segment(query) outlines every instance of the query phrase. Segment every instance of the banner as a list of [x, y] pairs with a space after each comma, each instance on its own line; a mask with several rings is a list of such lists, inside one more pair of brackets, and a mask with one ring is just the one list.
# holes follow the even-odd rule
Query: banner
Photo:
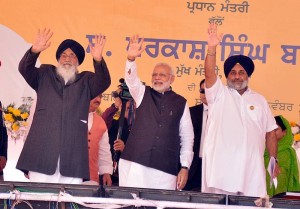
[[93, 71], [92, 58], [87, 44], [94, 41], [95, 34], [103, 33], [107, 38], [104, 55], [112, 78], [112, 84], [103, 95], [101, 109], [104, 110], [114, 102], [110, 92], [115, 91], [119, 83], [119, 79], [124, 77], [124, 68], [127, 55], [126, 50], [130, 36], [137, 34], [144, 38], [146, 49], [140, 58], [136, 59], [139, 76], [147, 85], [151, 85], [151, 75], [156, 62], [167, 62], [172, 66], [176, 75], [175, 81], [172, 87], [174, 91], [187, 99], [190, 106], [200, 103], [199, 94], [199, 83], [204, 77], [204, 61], [207, 50], [207, 30], [209, 22], [213, 22], [218, 25], [218, 31], [224, 34], [221, 45], [218, 47], [216, 72], [225, 84], [226, 80], [223, 71], [224, 60], [230, 55], [239, 54], [249, 55], [255, 62], [255, 70], [249, 82], [250, 88], [265, 96], [274, 115], [282, 115], [292, 121], [299, 122], [300, 102], [298, 98], [300, 71], [299, 66], [300, 58], [299, 54], [300, 46], [299, 12], [300, 2], [295, 0], [277, 1], [266, 0], [262, 1], [247, 0], [216, 0], [194, 1], [172, 0], [121, 0], [57, 1], [34, 0], [28, 1], [12, 0], [8, 2], [0, 0], [1, 9], [0, 21], [0, 98], [4, 106], [14, 103], [18, 106], [22, 104], [22, 97], [35, 99], [35, 93], [26, 83], [18, 71], [18, 64], [25, 52], [32, 45], [38, 29], [49, 28], [54, 32], [51, 42], [51, 46], [40, 54], [38, 64], [45, 63], [57, 64], [55, 53], [59, 44], [65, 39], [70, 38], [80, 42], [86, 50], [86, 57], [79, 69]]

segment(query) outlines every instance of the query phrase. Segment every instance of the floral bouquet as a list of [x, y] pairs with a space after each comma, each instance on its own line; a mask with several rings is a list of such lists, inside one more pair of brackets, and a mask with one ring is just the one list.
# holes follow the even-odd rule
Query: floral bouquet
[[294, 137], [294, 145], [295, 149], [298, 149], [300, 146], [300, 125], [295, 122], [290, 122], [292, 133]]
[[10, 104], [6, 107], [3, 108], [4, 118], [5, 124], [8, 131], [8, 134], [10, 134], [11, 138], [15, 140], [19, 139], [20, 137], [24, 135], [26, 130], [27, 122], [26, 122], [28, 118], [30, 113], [30, 109], [33, 99], [30, 97], [22, 97], [22, 100], [23, 104], [17, 108], [16, 108], [14, 103]]

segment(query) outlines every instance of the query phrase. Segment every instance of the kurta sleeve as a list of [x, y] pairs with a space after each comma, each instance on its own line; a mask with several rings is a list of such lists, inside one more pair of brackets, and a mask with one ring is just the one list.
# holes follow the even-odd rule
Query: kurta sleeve
[[111, 83], [111, 79], [110, 74], [107, 67], [106, 63], [104, 59], [103, 59], [99, 62], [93, 60], [93, 63], [95, 71], [94, 75], [91, 78], [89, 82], [89, 84], [91, 91], [91, 98], [95, 98], [96, 97], [100, 94], [104, 92], [110, 85]]
[[99, 154], [98, 152], [99, 160], [99, 170], [98, 170], [100, 175], [107, 174], [112, 174], [113, 170], [113, 165], [112, 158], [110, 150], [110, 146], [109, 141], [108, 131], [106, 130], [99, 142]]
[[180, 162], [182, 166], [185, 166], [189, 168], [192, 162], [193, 158], [193, 150], [194, 138], [194, 134], [192, 122], [189, 109], [187, 103], [186, 103], [185, 107], [184, 112], [180, 121], [179, 133], [180, 137], [180, 147], [181, 145], [180, 154]]
[[38, 59], [39, 55], [39, 52], [38, 54], [34, 53], [31, 52], [31, 47], [25, 54], [21, 60], [19, 64], [19, 71], [26, 81], [33, 89], [37, 90], [38, 86], [38, 79], [39, 75], [38, 70], [40, 68], [35, 67], [37, 59]]
[[125, 81], [129, 89], [131, 95], [135, 101], [136, 103], [136, 107], [138, 108], [142, 101], [145, 91], [145, 85], [143, 85], [137, 74], [137, 67], [135, 61], [133, 62], [129, 62], [127, 59], [126, 63], [125, 72]]

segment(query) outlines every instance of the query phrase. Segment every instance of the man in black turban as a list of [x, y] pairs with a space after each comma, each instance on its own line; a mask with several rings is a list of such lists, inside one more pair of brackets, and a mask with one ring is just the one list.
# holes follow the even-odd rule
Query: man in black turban
[[[265, 178], [266, 172], [264, 165], [264, 151], [266, 147], [269, 154], [275, 163], [277, 154], [277, 142], [275, 131], [277, 127], [276, 122], [269, 107], [267, 100], [261, 95], [248, 87], [248, 80], [254, 70], [254, 65], [252, 60], [248, 57], [241, 55], [230, 56], [224, 63], [224, 72], [227, 79], [227, 86], [222, 84], [221, 78], [215, 74], [217, 45], [218, 46], [223, 36], [217, 34], [217, 25], [211, 24], [208, 30], [208, 50], [205, 62], [205, 92], [208, 105], [208, 117], [205, 135], [205, 140], [203, 157], [202, 184], [202, 192], [262, 197], [267, 195]], [[271, 176], [276, 177], [279, 172], [279, 168], [276, 163], [275, 169]]]
[[74, 40], [70, 39], [66, 39], [60, 44], [56, 52], [56, 58], [58, 62], [61, 55], [65, 50], [69, 48], [76, 54], [79, 64], [80, 65], [83, 61], [85, 57], [85, 53], [84, 49], [79, 43]]
[[255, 67], [253, 61], [249, 57], [242, 55], [235, 55], [228, 58], [227, 59], [224, 64], [224, 73], [226, 78], [227, 78], [229, 73], [236, 64], [238, 64], [242, 66], [247, 73], [248, 77], [252, 77], [251, 76], [253, 72]]
[[248, 79], [252, 74], [254, 70], [254, 65], [253, 61], [249, 57], [242, 55], [235, 55], [226, 59], [224, 63], [224, 72], [225, 76], [227, 79], [227, 85], [231, 88], [235, 89], [236, 90], [241, 94], [242, 94], [247, 90], [248, 84]]
[[95, 35], [95, 43], [89, 45], [93, 60], [93, 64], [95, 72], [86, 71], [79, 73], [77, 67], [83, 62], [85, 55], [84, 48], [76, 41], [69, 39], [62, 42], [57, 49], [56, 56], [58, 62], [57, 66], [46, 64], [41, 65], [39, 68], [35, 67], [39, 54], [50, 46], [49, 40], [53, 34], [48, 28], [38, 32], [37, 38], [33, 45], [26, 53], [19, 64], [19, 70], [26, 81], [37, 93], [37, 101], [32, 124], [22, 151], [17, 164], [17, 168], [25, 172], [29, 172], [29, 180], [35, 182], [62, 183], [81, 183], [83, 179], [89, 179], [88, 143], [87, 138], [88, 127], [87, 125], [90, 100], [102, 93], [108, 88], [111, 82], [109, 72], [102, 54], [106, 39], [104, 35]]

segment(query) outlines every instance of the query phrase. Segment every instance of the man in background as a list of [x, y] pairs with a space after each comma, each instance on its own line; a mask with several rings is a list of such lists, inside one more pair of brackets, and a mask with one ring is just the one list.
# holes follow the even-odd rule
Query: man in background
[[90, 180], [99, 184], [99, 174], [101, 178], [101, 184], [111, 186], [112, 183], [111, 176], [113, 169], [113, 164], [110, 149], [109, 139], [108, 135], [108, 131], [105, 123], [101, 116], [96, 113], [97, 108], [100, 106], [101, 102], [102, 95], [100, 95], [95, 98], [91, 100], [90, 104], [88, 122], [88, 142], [89, 156], [89, 160]]
[[200, 83], [200, 89], [199, 89], [201, 104], [190, 107], [190, 112], [193, 125], [194, 133], [194, 144], [193, 149], [194, 155], [192, 163], [189, 171], [189, 175], [187, 183], [185, 187], [184, 186], [184, 190], [188, 190], [201, 191], [202, 171], [202, 164], [203, 146], [205, 134], [206, 120], [207, 122], [208, 112], [208, 108], [206, 99], [205, 94], [205, 79], [203, 79]]

